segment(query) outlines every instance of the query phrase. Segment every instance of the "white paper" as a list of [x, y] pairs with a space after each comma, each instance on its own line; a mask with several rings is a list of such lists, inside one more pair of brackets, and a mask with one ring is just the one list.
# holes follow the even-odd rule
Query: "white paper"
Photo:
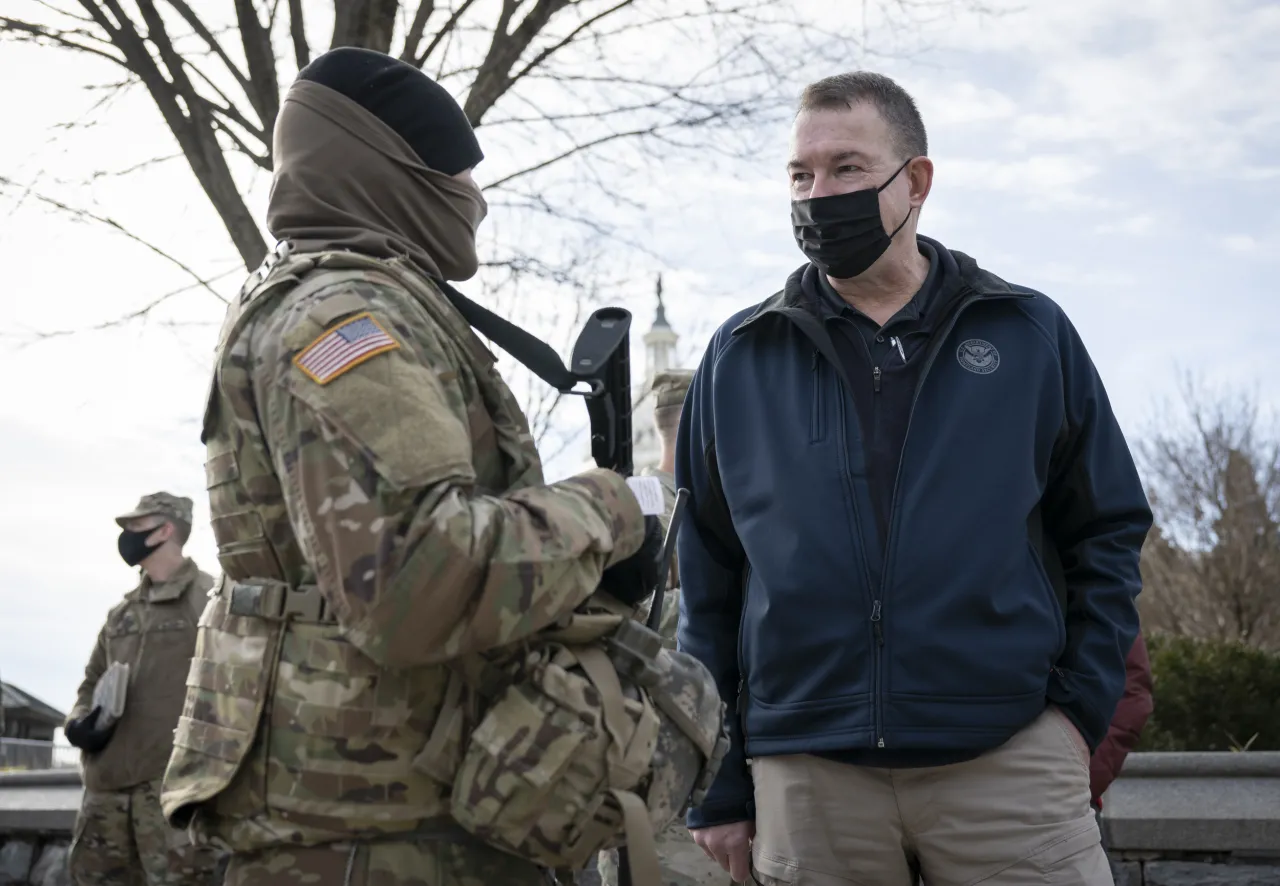
[[647, 516], [661, 516], [665, 508], [665, 503], [661, 481], [656, 477], [648, 476], [628, 477], [626, 482], [639, 502], [643, 514]]
[[102, 708], [95, 725], [99, 729], [109, 728], [123, 713], [127, 695], [129, 668], [128, 663], [112, 662], [95, 687], [93, 697], [93, 706]]

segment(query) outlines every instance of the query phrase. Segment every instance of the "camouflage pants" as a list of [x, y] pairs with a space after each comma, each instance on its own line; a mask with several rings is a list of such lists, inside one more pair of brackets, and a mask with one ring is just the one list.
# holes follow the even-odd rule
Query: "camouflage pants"
[[217, 858], [213, 850], [192, 846], [185, 832], [171, 828], [164, 819], [159, 800], [157, 783], [149, 782], [127, 790], [116, 792], [85, 792], [77, 819], [68, 860], [69, 876], [79, 886], [209, 886], [213, 885]]
[[249, 855], [234, 855], [229, 863], [224, 886], [500, 886], [546, 886], [554, 882], [543, 869], [496, 850], [470, 843], [434, 841], [430, 842], [387, 842], [335, 845], [304, 848], [287, 847]]

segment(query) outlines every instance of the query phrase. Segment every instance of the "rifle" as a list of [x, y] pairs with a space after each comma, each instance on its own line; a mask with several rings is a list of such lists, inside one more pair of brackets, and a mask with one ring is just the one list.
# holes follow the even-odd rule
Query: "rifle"
[[[448, 284], [440, 287], [468, 323], [561, 393], [584, 397], [588, 411], [592, 457], [598, 467], [610, 469], [629, 479], [634, 473], [630, 358], [630, 311], [616, 307], [605, 307], [592, 312], [575, 343], [568, 368], [545, 342], [468, 299]], [[682, 488], [677, 493], [660, 557], [657, 586], [652, 591], [650, 609], [643, 628], [634, 621], [625, 621], [613, 639], [614, 659], [619, 668], [642, 685], [655, 677], [647, 663], [659, 652], [662, 643], [657, 633], [677, 535], [689, 494]], [[619, 847], [619, 886], [631, 886], [632, 880], [627, 846]]]
[[[447, 283], [440, 283], [443, 292], [468, 323], [561, 393], [584, 397], [588, 411], [592, 457], [598, 467], [610, 469], [627, 478], [634, 474], [630, 356], [630, 312], [620, 307], [604, 307], [592, 312], [575, 343], [568, 368], [548, 344], [467, 298]], [[660, 559], [659, 579], [645, 626], [656, 633], [659, 622], [675, 543], [689, 493], [681, 488], [677, 493]]]

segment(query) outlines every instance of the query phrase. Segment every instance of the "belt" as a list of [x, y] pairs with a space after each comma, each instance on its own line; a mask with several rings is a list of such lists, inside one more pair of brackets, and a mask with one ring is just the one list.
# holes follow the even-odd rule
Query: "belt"
[[418, 843], [426, 843], [444, 841], [481, 847], [488, 845], [464, 829], [451, 816], [440, 816], [423, 820], [412, 830], [393, 832], [380, 832], [355, 836], [344, 842], [358, 844], [376, 844], [397, 842]]
[[333, 624], [338, 621], [328, 607], [318, 587], [313, 585], [306, 585], [294, 588], [283, 582], [265, 579], [230, 580], [229, 614], [240, 616], [305, 623]]

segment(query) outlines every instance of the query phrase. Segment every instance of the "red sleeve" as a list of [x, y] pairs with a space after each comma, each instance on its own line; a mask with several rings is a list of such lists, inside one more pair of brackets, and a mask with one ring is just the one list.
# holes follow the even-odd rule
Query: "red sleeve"
[[1139, 634], [1126, 659], [1126, 682], [1124, 694], [1118, 705], [1106, 736], [1091, 758], [1090, 770], [1092, 795], [1095, 804], [1100, 804], [1101, 796], [1119, 774], [1126, 756], [1137, 745], [1142, 731], [1153, 710], [1152, 679], [1149, 658], [1143, 637]]

